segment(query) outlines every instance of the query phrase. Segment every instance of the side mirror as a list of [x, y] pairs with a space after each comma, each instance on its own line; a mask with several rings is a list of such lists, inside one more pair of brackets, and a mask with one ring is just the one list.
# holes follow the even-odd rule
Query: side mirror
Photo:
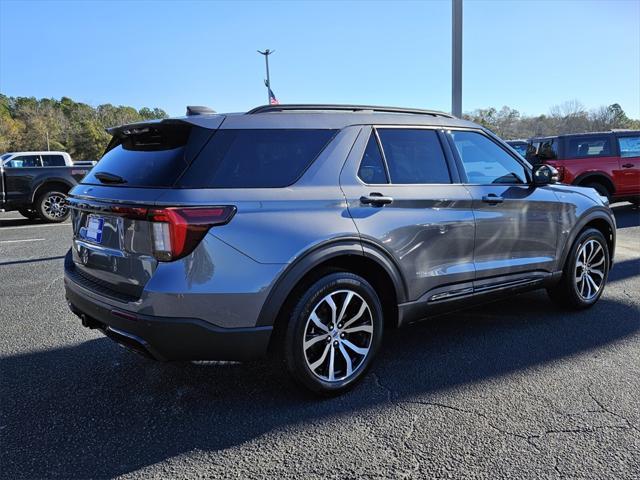
[[542, 164], [534, 167], [533, 174], [534, 185], [538, 185], [538, 186], [558, 183], [559, 179], [559, 173], [557, 169], [551, 166], [546, 164]]

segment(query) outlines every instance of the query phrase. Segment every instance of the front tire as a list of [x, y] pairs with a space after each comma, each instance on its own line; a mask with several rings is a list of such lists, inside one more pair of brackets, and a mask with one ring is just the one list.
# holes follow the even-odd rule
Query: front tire
[[66, 203], [66, 194], [58, 190], [48, 190], [39, 195], [35, 203], [36, 211], [43, 220], [50, 223], [59, 223], [64, 221], [70, 216], [70, 211]]
[[600, 231], [593, 228], [588, 228], [579, 235], [571, 249], [569, 256], [566, 261], [561, 280], [557, 285], [547, 289], [548, 294], [554, 302], [563, 307], [576, 310], [588, 308], [595, 304], [603, 293], [608, 277], [610, 261], [610, 255], [608, 245], [605, 238]]
[[363, 277], [345, 272], [327, 274], [311, 285], [302, 296], [294, 308], [288, 324], [285, 339], [285, 360], [289, 372], [299, 384], [316, 393], [334, 395], [346, 391], [361, 379], [374, 358], [382, 339], [383, 329], [383, 314], [379, 297], [371, 285]]

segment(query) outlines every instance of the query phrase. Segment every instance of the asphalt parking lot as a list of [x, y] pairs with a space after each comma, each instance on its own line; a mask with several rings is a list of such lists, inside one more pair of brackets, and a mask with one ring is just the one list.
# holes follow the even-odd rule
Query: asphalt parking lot
[[30, 224], [16, 213], [0, 213], [0, 478], [260, 478], [404, 478], [638, 478], [640, 459], [640, 213], [624, 203], [614, 207], [619, 228], [616, 262], [602, 300], [588, 312], [566, 313], [556, 309], [540, 291], [436, 319], [409, 329], [388, 332], [379, 358], [362, 384], [343, 397], [319, 400], [299, 391], [271, 363], [155, 363], [122, 349], [100, 334], [81, 327], [78, 319], [68, 311], [63, 295], [62, 262], [70, 241], [70, 225]]

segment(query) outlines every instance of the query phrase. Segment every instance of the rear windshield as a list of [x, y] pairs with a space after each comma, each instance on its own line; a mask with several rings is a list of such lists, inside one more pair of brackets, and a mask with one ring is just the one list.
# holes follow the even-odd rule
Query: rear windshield
[[177, 186], [183, 188], [273, 188], [289, 186], [294, 183], [314, 160], [335, 134], [336, 130], [290, 129], [244, 129], [242, 130], [219, 130], [212, 138], [178, 182]]
[[116, 182], [118, 186], [133, 187], [171, 187], [189, 164], [193, 157], [211, 135], [212, 131], [186, 124], [172, 125], [141, 128], [122, 133], [118, 133], [110, 145], [110, 149], [104, 155], [97, 166], [83, 179], [83, 184], [104, 184], [95, 176], [103, 173], [122, 178], [124, 182]]

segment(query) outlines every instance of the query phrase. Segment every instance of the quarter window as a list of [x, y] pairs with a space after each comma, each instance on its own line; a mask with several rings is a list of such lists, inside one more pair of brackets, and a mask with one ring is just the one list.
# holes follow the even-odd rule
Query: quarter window
[[451, 179], [446, 160], [436, 131], [425, 129], [412, 129], [396, 128], [394, 129], [382, 129], [378, 130], [389, 172], [391, 182], [397, 184], [437, 184], [450, 183]]
[[311, 164], [336, 134], [336, 130], [291, 129], [249, 129], [233, 130], [229, 129], [216, 132], [179, 181], [178, 186], [184, 188], [280, 188], [293, 184]]
[[358, 172], [359, 178], [368, 184], [384, 184], [388, 183], [387, 175], [385, 169], [383, 159], [379, 149], [375, 135], [376, 134], [372, 132], [369, 140], [361, 163]]
[[618, 138], [620, 149], [620, 153], [621, 157], [640, 157], [640, 135], [638, 136], [627, 136]]
[[46, 155], [42, 155], [43, 166], [49, 167], [52, 166], [65, 166], [65, 164], [64, 157], [60, 155], [48, 155], [44, 154]]
[[610, 137], [608, 136], [598, 135], [600, 136], [584, 136], [568, 138], [567, 143], [567, 158], [581, 158], [599, 156], [607, 156], [611, 155]]
[[463, 165], [469, 183], [478, 184], [522, 184], [527, 183], [527, 174], [524, 166], [498, 145], [487, 137], [479, 133], [466, 131], [455, 131], [451, 133], [454, 143]]

